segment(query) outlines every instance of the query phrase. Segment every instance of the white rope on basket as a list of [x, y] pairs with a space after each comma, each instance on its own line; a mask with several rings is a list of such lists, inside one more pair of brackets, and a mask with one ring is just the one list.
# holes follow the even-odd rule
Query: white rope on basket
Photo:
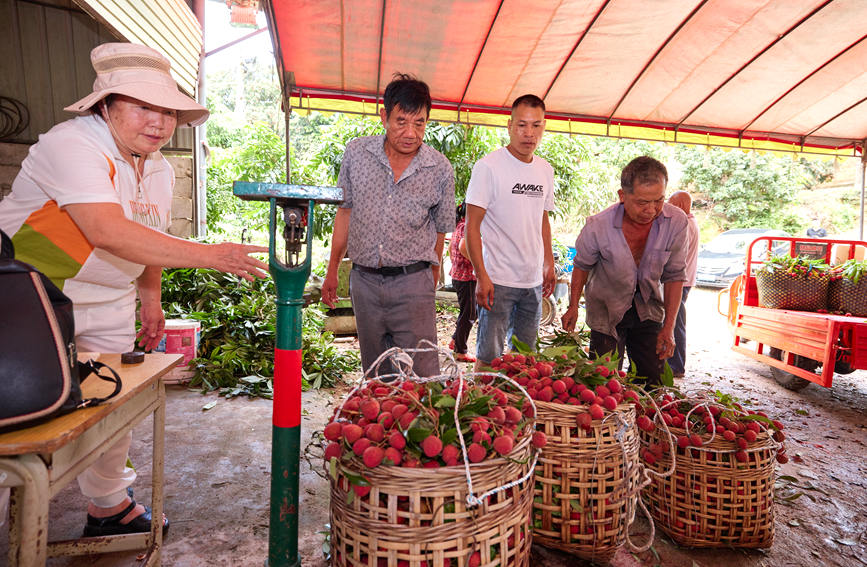
[[[454, 412], [457, 434], [460, 442], [468, 488], [467, 505], [470, 508], [477, 506], [492, 495], [524, 483], [534, 475], [539, 453], [538, 449], [534, 450], [533, 460], [527, 473], [519, 479], [489, 490], [477, 496], [473, 493], [472, 479], [466, 445], [458, 417], [465, 382], [468, 377], [474, 382], [476, 376], [489, 376], [511, 383], [523, 394], [532, 407], [534, 424], [537, 416], [535, 403], [524, 388], [512, 379], [502, 374], [489, 372], [471, 373], [469, 377], [455, 361], [450, 352], [423, 338], [416, 348], [408, 348], [392, 347], [383, 352], [374, 362], [356, 385], [343, 400], [337, 410], [337, 417], [341, 414], [346, 403], [354, 394], [370, 381], [384, 381], [388, 387], [398, 388], [407, 378], [420, 383], [433, 382], [442, 382], [455, 379], [459, 380], [459, 387]], [[420, 377], [413, 372], [413, 358], [407, 353], [430, 352], [433, 351], [446, 356], [445, 373], [428, 377]], [[377, 375], [381, 364], [388, 359], [399, 372], [385, 375]]]
[[[745, 417], [751, 415], [747, 411], [724, 406], [704, 397], [695, 397], [687, 396], [683, 398], [676, 398], [658, 407], [653, 396], [647, 395], [657, 410], [655, 418], [660, 415], [660, 411], [682, 402], [690, 403], [693, 407], [685, 414], [684, 429], [689, 436], [690, 430], [690, 422], [689, 417], [695, 412], [698, 407], [704, 407], [711, 420], [709, 431], [711, 436], [707, 443], [713, 442], [716, 436], [716, 421], [709, 407], [714, 406], [726, 411], [730, 411], [737, 417]], [[766, 425], [758, 420], [752, 420], [765, 432], [774, 448], [775, 455], [783, 445], [775, 440]], [[703, 446], [699, 447], [691, 446], [688, 450], [695, 451], [702, 451], [717, 454], [725, 452]], [[741, 450], [748, 453], [761, 451], [765, 449], [759, 446]], [[673, 436], [665, 423], [665, 429], [671, 446], [674, 441]], [[658, 392], [665, 393], [672, 392], [667, 388], [660, 388], [653, 391], [654, 395]], [[664, 425], [664, 420], [659, 419]]]
[[[534, 450], [533, 460], [526, 474], [520, 478], [501, 486], [490, 489], [478, 496], [473, 494], [472, 478], [465, 440], [459, 425], [457, 431], [460, 442], [468, 488], [467, 501], [467, 506], [471, 508], [481, 504], [484, 500], [492, 495], [523, 483], [534, 475], [539, 453], [538, 449]], [[522, 386], [510, 378], [500, 373], [481, 372], [477, 373], [471, 373], [473, 378], [477, 376], [490, 376], [495, 379], [499, 378], [510, 383], [519, 389], [530, 403], [533, 410], [533, 430], [535, 430], [535, 422], [537, 415], [537, 410], [533, 400]], [[458, 374], [459, 379], [458, 402], [462, 398], [465, 373], [459, 369]], [[455, 423], [459, 424], [458, 418], [459, 404], [456, 402], [454, 413]]]
[[[639, 479], [637, 485], [630, 490], [625, 490], [623, 496], [627, 502], [625, 538], [627, 545], [631, 551], [638, 553], [644, 552], [652, 546], [655, 535], [655, 524], [649, 512], [640, 497], [640, 490], [649, 484], [651, 480], [644, 465], [640, 462], [635, 466], [639, 467], [636, 473]], [[636, 499], [650, 525], [650, 533], [647, 543], [642, 546], [637, 546], [631, 542], [629, 529], [635, 521], [635, 510], [634, 503]], [[630, 428], [628, 423], [620, 411], [615, 411], [603, 417], [602, 424], [611, 419], [617, 420], [619, 426], [614, 437], [621, 450], [624, 465], [628, 466], [629, 461], [625, 444], [624, 437]], [[594, 455], [593, 469], [595, 472], [601, 440], [597, 435], [596, 449]], [[624, 471], [624, 481], [629, 478], [631, 466]], [[669, 474], [673, 474], [673, 470]]]

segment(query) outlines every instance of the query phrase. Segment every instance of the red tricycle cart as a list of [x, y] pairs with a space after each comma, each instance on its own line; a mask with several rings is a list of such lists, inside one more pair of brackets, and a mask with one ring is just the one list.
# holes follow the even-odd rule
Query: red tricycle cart
[[[831, 387], [834, 371], [846, 375], [857, 369], [867, 369], [867, 318], [824, 313], [759, 307], [755, 271], [782, 241], [788, 242], [790, 256], [795, 257], [802, 255], [837, 263], [856, 257], [862, 258], [867, 246], [865, 241], [801, 238], [773, 236], [757, 238], [749, 247], [746, 254], [744, 274], [738, 277], [727, 290], [720, 292], [718, 306], [719, 312], [726, 316], [733, 336], [732, 349], [769, 365], [776, 381], [788, 389], [799, 390], [812, 382], [827, 387]], [[723, 312], [721, 306], [725, 293], [728, 293], [728, 312]]]

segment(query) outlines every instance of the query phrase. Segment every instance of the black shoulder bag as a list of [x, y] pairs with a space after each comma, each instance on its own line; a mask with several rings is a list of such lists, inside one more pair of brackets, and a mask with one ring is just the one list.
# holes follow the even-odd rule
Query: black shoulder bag
[[[73, 302], [46, 277], [30, 265], [13, 259], [13, 247], [10, 239], [0, 231], [0, 366], [0, 430], [27, 427], [78, 408], [99, 404], [117, 395], [122, 387], [121, 379], [113, 369], [99, 362], [78, 363], [74, 340]], [[115, 384], [114, 391], [106, 397], [83, 399], [79, 383], [92, 373]], [[108, 370], [110, 376], [101, 375], [101, 370]]]

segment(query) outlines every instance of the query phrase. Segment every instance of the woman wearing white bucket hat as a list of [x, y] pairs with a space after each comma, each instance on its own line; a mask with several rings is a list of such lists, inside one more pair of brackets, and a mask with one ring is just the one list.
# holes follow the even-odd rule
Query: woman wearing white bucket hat
[[[266, 252], [268, 248], [230, 243], [203, 244], [176, 238], [165, 233], [169, 223], [174, 172], [159, 150], [172, 136], [176, 126], [194, 126], [205, 122], [209, 111], [177, 90], [167, 58], [147, 46], [124, 43], [107, 43], [94, 48], [90, 57], [97, 75], [92, 93], [65, 109], [81, 115], [54, 127], [33, 144], [9, 195], [0, 202], [0, 229], [12, 236], [17, 258], [33, 265], [54, 281], [73, 301], [75, 308], [76, 342], [80, 352], [125, 352], [133, 349], [136, 339], [146, 351], [155, 347], [163, 335], [164, 319], [160, 303], [161, 272], [163, 267], [202, 267], [233, 273], [248, 279], [266, 276], [268, 265], [250, 256], [253, 252]], [[90, 498], [85, 536], [150, 531], [150, 511], [133, 501], [126, 491], [135, 478], [135, 471], [125, 466], [131, 436], [118, 443], [78, 478], [82, 493]], [[136, 291], [140, 302], [141, 331], [135, 335], [135, 309]]]

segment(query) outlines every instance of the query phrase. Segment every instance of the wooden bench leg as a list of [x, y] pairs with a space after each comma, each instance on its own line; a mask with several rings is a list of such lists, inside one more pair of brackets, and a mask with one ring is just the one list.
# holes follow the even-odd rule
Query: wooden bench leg
[[20, 567], [43, 567], [47, 557], [47, 549], [49, 494], [48, 472], [45, 464], [39, 456], [27, 454], [15, 457], [0, 458], [0, 477], [4, 477], [0, 484], [11, 488], [9, 530], [9, 565]]
[[164, 450], [165, 416], [165, 390], [164, 385], [160, 379], [158, 385], [159, 390], [158, 395], [160, 402], [153, 414], [152, 491], [152, 500], [151, 504], [152, 514], [150, 554], [145, 565], [160, 565], [161, 549], [163, 541], [162, 525], [163, 521], [164, 485]]

